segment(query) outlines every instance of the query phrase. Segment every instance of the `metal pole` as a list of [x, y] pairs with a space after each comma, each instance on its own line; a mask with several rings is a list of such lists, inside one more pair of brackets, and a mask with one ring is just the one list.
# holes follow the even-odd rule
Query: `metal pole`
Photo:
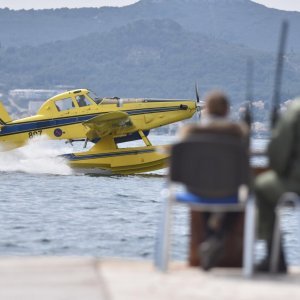
[[288, 29], [288, 23], [287, 21], [283, 21], [281, 31], [281, 33], [279, 45], [279, 49], [277, 59], [277, 65], [276, 69], [274, 86], [273, 103], [273, 109], [271, 119], [271, 125], [273, 129], [278, 119], [278, 112], [280, 101], [280, 97], [282, 78], [283, 66], [285, 50], [287, 37]]

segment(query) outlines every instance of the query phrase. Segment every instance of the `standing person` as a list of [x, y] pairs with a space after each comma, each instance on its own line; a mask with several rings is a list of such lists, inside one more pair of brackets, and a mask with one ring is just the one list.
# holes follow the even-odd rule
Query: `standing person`
[[[248, 147], [248, 128], [246, 125], [235, 123], [229, 120], [229, 102], [227, 97], [223, 92], [215, 91], [207, 95], [203, 112], [199, 124], [184, 126], [179, 134], [180, 138], [183, 140], [187, 139], [191, 136], [196, 136], [204, 133], [215, 134], [217, 139], [221, 135], [230, 136], [234, 136], [241, 140], [241, 143], [245, 143], [245, 146]], [[205, 227], [205, 239], [199, 248], [201, 263], [201, 265], [204, 270], [208, 270], [214, 266], [219, 260], [222, 254], [225, 235], [230, 229], [236, 219], [236, 213], [204, 213]], [[186, 187], [192, 193], [193, 193], [193, 189]], [[228, 176], [230, 176], [230, 170], [228, 170]]]
[[[262, 263], [256, 267], [258, 271], [269, 271], [273, 230], [275, 219], [275, 208], [280, 197], [285, 192], [290, 191], [300, 194], [300, 98], [289, 105], [286, 112], [282, 115], [272, 133], [272, 136], [268, 148], [269, 165], [271, 170], [258, 176], [255, 182], [255, 190], [259, 212], [259, 238], [266, 240], [267, 246], [267, 252], [266, 257]], [[278, 271], [285, 273], [287, 270], [285, 259], [283, 254], [282, 243], [280, 251], [279, 267]]]

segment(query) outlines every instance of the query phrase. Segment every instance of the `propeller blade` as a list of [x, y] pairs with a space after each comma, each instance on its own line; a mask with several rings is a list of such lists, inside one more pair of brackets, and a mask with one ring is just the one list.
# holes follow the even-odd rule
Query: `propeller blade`
[[201, 114], [201, 109], [202, 109], [204, 105], [203, 101], [200, 101], [200, 98], [198, 88], [197, 81], [195, 84], [195, 89], [196, 101], [196, 105], [198, 114], [198, 118], [200, 118]]
[[195, 91], [197, 104], [199, 104], [200, 100], [198, 89], [197, 83], [195, 83]]

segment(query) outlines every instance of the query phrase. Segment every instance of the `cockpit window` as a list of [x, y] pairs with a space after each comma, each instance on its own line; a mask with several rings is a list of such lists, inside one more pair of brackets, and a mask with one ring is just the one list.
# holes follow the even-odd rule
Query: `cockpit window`
[[74, 102], [73, 104], [72, 98], [66, 98], [64, 99], [55, 101], [55, 105], [58, 111], [64, 111], [72, 109], [74, 109]]
[[91, 105], [91, 104], [90, 100], [85, 97], [85, 95], [78, 95], [77, 97], [76, 95], [76, 100], [78, 104], [79, 107], [82, 107]]
[[93, 92], [89, 91], [88, 93], [88, 97], [89, 97], [93, 100], [98, 104], [103, 100], [103, 99], [99, 97]]

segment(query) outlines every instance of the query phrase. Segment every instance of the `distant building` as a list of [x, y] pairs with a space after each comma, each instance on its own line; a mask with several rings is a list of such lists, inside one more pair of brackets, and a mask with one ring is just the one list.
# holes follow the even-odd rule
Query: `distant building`
[[30, 115], [35, 114], [41, 105], [49, 98], [64, 91], [65, 90], [59, 89], [48, 90], [44, 89], [15, 89], [9, 91], [8, 96], [9, 104], [12, 108], [12, 112], [17, 115]]
[[54, 90], [34, 89], [15, 89], [10, 91], [9, 92], [9, 96], [15, 103], [24, 107], [23, 103], [26, 103], [26, 107], [28, 103], [30, 101], [43, 101], [43, 102], [47, 99], [59, 93], [63, 92], [63, 90]]
[[261, 110], [265, 109], [265, 103], [261, 100], [257, 100], [259, 101], [254, 101], [252, 102], [252, 106], [256, 108]]

